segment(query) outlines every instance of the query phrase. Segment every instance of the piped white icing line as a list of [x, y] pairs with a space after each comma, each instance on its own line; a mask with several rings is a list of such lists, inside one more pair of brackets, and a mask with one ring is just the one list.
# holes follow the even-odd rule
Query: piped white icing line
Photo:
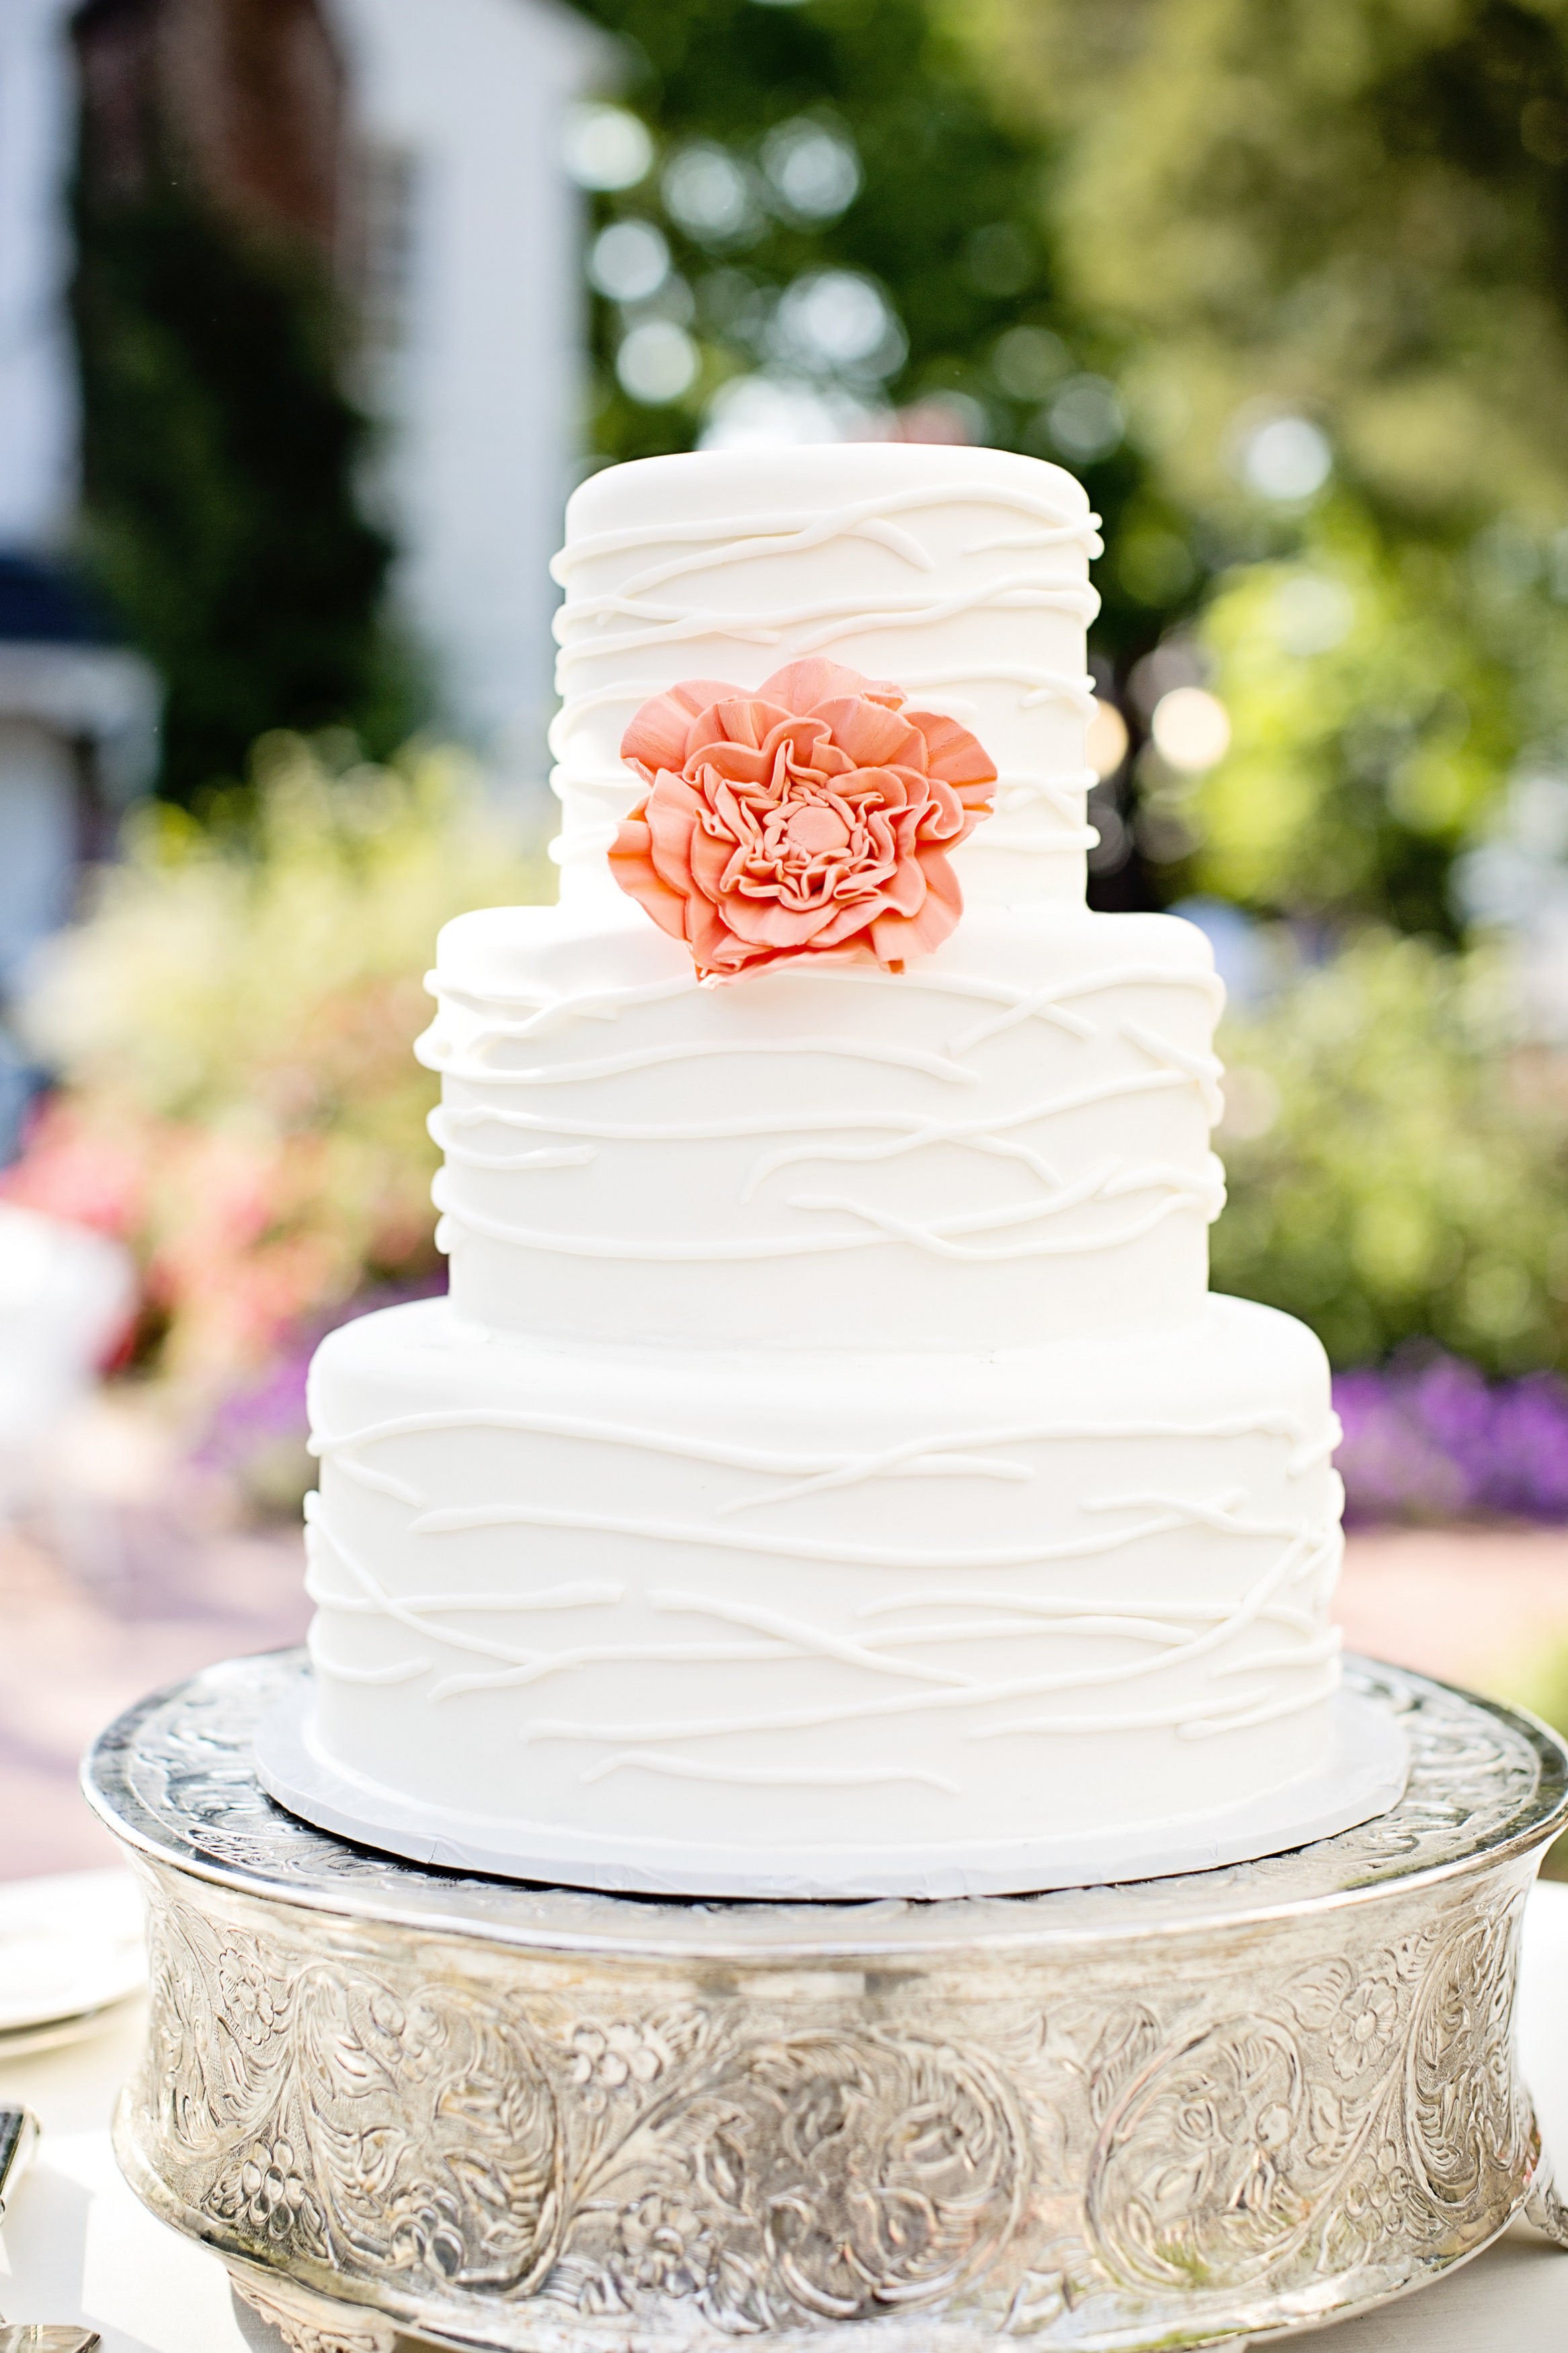
[[[411, 1525], [414, 1535], [437, 1535], [503, 1526], [573, 1529], [675, 1546], [754, 1553], [801, 1560], [911, 1570], [929, 1568], [952, 1575], [963, 1567], [983, 1571], [1101, 1556], [1142, 1539], [1166, 1535], [1187, 1525], [1199, 1525], [1217, 1534], [1265, 1537], [1290, 1536], [1298, 1533], [1293, 1524], [1243, 1520], [1202, 1498], [1168, 1497], [1161, 1510], [1128, 1527], [1051, 1541], [988, 1547], [963, 1554], [924, 1550], [917, 1546], [865, 1545], [846, 1538], [807, 1537], [708, 1526], [697, 1522], [663, 1522], [647, 1516], [562, 1508], [528, 1501], [446, 1506], [421, 1513]], [[1101, 1498], [1083, 1508], [1103, 1510], [1131, 1508], [1137, 1498]]]
[[703, 637], [772, 647], [790, 638], [792, 652], [805, 657], [852, 635], [868, 631], [932, 626], [964, 613], [993, 609], [1047, 609], [1071, 613], [1087, 621], [1098, 611], [1100, 599], [1091, 587], [1075, 583], [1044, 586], [1021, 576], [1002, 579], [942, 597], [884, 596], [873, 609], [859, 597], [827, 597], [799, 601], [764, 613], [739, 615], [732, 611], [662, 606], [622, 593], [581, 599], [557, 612], [552, 627], [563, 649], [574, 649], [574, 630], [600, 628], [614, 617], [637, 620], [648, 626], [612, 634], [617, 653], [630, 653]]
[[[1049, 1198], [921, 1222], [840, 1195], [793, 1195], [785, 1206], [802, 1211], [836, 1213], [862, 1219], [868, 1230], [830, 1229], [818, 1233], [767, 1235], [740, 1240], [679, 1241], [649, 1236], [592, 1234], [518, 1226], [455, 1200], [445, 1172], [438, 1172], [431, 1189], [444, 1225], [510, 1246], [589, 1259], [675, 1264], [711, 1264], [812, 1256], [902, 1242], [938, 1256], [964, 1261], [1071, 1255], [1122, 1247], [1144, 1236], [1173, 1213], [1191, 1208], [1211, 1222], [1224, 1204], [1223, 1175], [1198, 1180], [1184, 1170], [1110, 1163]], [[970, 1245], [967, 1236], [1014, 1230], [1085, 1205], [1156, 1191], [1164, 1196], [1117, 1227], [1052, 1235], [1032, 1234], [989, 1248]]]
[[[689, 1720], [651, 1719], [627, 1724], [533, 1717], [519, 1728], [522, 1739], [585, 1742], [615, 1748], [700, 1741], [744, 1732], [789, 1733], [957, 1706], [984, 1711], [1014, 1701], [1090, 1689], [1112, 1692], [1208, 1657], [1210, 1680], [1249, 1677], [1252, 1687], [1237, 1694], [1186, 1694], [1154, 1712], [1118, 1706], [1094, 1717], [1052, 1715], [976, 1723], [965, 1736], [983, 1741], [1015, 1734], [1127, 1729], [1160, 1723], [1194, 1737], [1284, 1715], [1310, 1703], [1289, 1677], [1314, 1666], [1331, 1670], [1310, 1687], [1313, 1699], [1333, 1688], [1340, 1637], [1278, 1598], [1337, 1558], [1337, 1529], [1276, 1530], [1289, 1539], [1276, 1561], [1226, 1612], [1180, 1611], [1187, 1624], [1164, 1624], [1127, 1610], [1082, 1611], [1076, 1620], [1048, 1611], [1051, 1636], [1114, 1637], [1144, 1649], [1144, 1655], [1107, 1666], [1056, 1669], [1003, 1679], [924, 1667], [892, 1648], [940, 1641], [946, 1655], [962, 1641], [1017, 1641], [1048, 1609], [1048, 1600], [1031, 1612], [1030, 1597], [1010, 1598], [991, 1622], [903, 1630], [898, 1636], [851, 1642], [785, 1612], [738, 1609], [717, 1597], [677, 1589], [654, 1590], [647, 1598], [652, 1610], [753, 1627], [770, 1640], [758, 1643], [621, 1642], [525, 1650], [447, 1627], [434, 1628], [447, 1647], [503, 1663], [485, 1672], [441, 1677], [430, 1696], [444, 1703], [471, 1693], [524, 1690], [555, 1675], [607, 1664], [721, 1665], [827, 1657], [879, 1679], [920, 1683], [923, 1689], [808, 1706]], [[434, 1667], [429, 1655], [368, 1671], [338, 1661], [316, 1640], [311, 1647], [319, 1672], [347, 1681], [412, 1681]], [[1252, 1627], [1269, 1624], [1297, 1634], [1295, 1642], [1225, 1660], [1213, 1655]], [[378, 1590], [367, 1569], [328, 1533], [330, 1549], [371, 1599]], [[312, 1595], [323, 1615], [358, 1603], [313, 1578]], [[406, 1624], [405, 1606], [382, 1593], [385, 1615]], [[1142, 1526], [1128, 1533], [1128, 1542], [1152, 1532]], [[587, 1769], [595, 1778], [609, 1759]]]
[[[787, 974], [788, 984], [897, 991], [902, 997], [925, 992], [988, 1003], [1004, 1008], [1001, 1018], [981, 1023], [948, 1043], [954, 1054], [1025, 1019], [1040, 1018], [1083, 1038], [1094, 1035], [1095, 1023], [1066, 1010], [1073, 1000], [1117, 988], [1141, 987], [1194, 990], [1206, 997], [1216, 1016], [1224, 1004], [1224, 985], [1214, 972], [1200, 966], [1140, 963], [1104, 967], [1051, 981], [1035, 988], [921, 965], [897, 976], [850, 960], [792, 964]], [[468, 1004], [486, 1011], [476, 1035], [485, 1040], [526, 1039], [555, 1034], [574, 1020], [616, 1022], [626, 1010], [685, 997], [701, 1001], [706, 992], [693, 974], [653, 983], [554, 993], [540, 987], [511, 992], [462, 987], [434, 972], [426, 976], [426, 987], [445, 1005]], [[416, 1042], [415, 1052], [429, 1068], [449, 1069], [449, 1049], [437, 1018]], [[516, 1006], [531, 1008], [521, 1020], [510, 1021], [499, 1008]], [[763, 976], [745, 984], [752, 990], [767, 985]], [[504, 1066], [482, 1075], [506, 1076]]]
[[[1055, 1670], [997, 1680], [971, 1679], [960, 1686], [843, 1701], [687, 1723], [650, 1721], [610, 1725], [565, 1719], [535, 1718], [520, 1730], [523, 1741], [583, 1740], [637, 1746], [700, 1740], [742, 1732], [784, 1732], [956, 1707], [993, 1709], [999, 1704], [1066, 1692], [1125, 1687], [1179, 1663], [1186, 1667], [1213, 1654], [1260, 1619], [1278, 1588], [1296, 1581], [1332, 1543], [1333, 1531], [1296, 1532], [1274, 1563], [1249, 1587], [1226, 1619], [1173, 1649], [1114, 1665]], [[1302, 1704], [1296, 1690], [1288, 1689], [1174, 1702], [1152, 1719], [1133, 1708], [1126, 1722], [1163, 1721], [1191, 1736], [1204, 1736], [1239, 1714], [1259, 1722]], [[1080, 1720], [1047, 1717], [973, 1725], [967, 1736], [984, 1741], [1014, 1733], [1083, 1728]], [[1293, 1663], [1309, 1667], [1337, 1659], [1339, 1630], [1332, 1629], [1297, 1648]], [[1117, 1729], [1121, 1710], [1096, 1723], [1095, 1729]], [[1249, 1672], [1252, 1662], [1245, 1657], [1234, 1662], [1237, 1673]], [[1318, 1696], [1333, 1687], [1331, 1679], [1319, 1679]]]
[[[825, 1487], [844, 1487], [879, 1477], [986, 1475], [1025, 1480], [1035, 1475], [1021, 1464], [986, 1465], [983, 1450], [1063, 1440], [1206, 1440], [1259, 1436], [1289, 1440], [1286, 1476], [1296, 1479], [1325, 1459], [1343, 1436], [1338, 1418], [1331, 1415], [1322, 1431], [1310, 1435], [1297, 1416], [1268, 1411], [1206, 1418], [1059, 1419], [912, 1439], [873, 1453], [801, 1454], [718, 1441], [592, 1417], [568, 1416], [530, 1409], [462, 1407], [400, 1415], [347, 1432], [313, 1431], [307, 1444], [312, 1456], [354, 1469], [366, 1480], [418, 1506], [418, 1493], [405, 1484], [387, 1485], [356, 1462], [361, 1449], [384, 1440], [456, 1431], [490, 1430], [605, 1444], [791, 1479], [789, 1490], [748, 1500], [751, 1504], [793, 1500]], [[572, 1588], [584, 1596], [616, 1598], [619, 1588]]]
[[646, 590], [686, 573], [769, 555], [809, 551], [840, 538], [868, 537], [891, 549], [917, 569], [933, 570], [935, 561], [917, 539], [891, 523], [891, 516], [953, 503], [996, 506], [1036, 518], [1041, 528], [1022, 536], [995, 536], [968, 544], [963, 552], [972, 555], [1016, 547], [1081, 546], [1090, 556], [1103, 553], [1097, 516], [1087, 510], [1066, 516], [1054, 501], [1019, 490], [964, 481], [923, 485], [842, 504], [803, 522], [798, 511], [634, 526], [576, 537], [553, 558], [550, 569], [558, 585], [568, 586], [571, 571], [579, 565], [639, 547], [686, 543], [700, 546], [700, 553], [649, 570], [633, 584]]
[[[964, 1121], [879, 1113], [820, 1119], [808, 1114], [684, 1124], [678, 1129], [574, 1124], [570, 1132], [637, 1142], [717, 1140], [797, 1132], [813, 1135], [813, 1143], [762, 1155], [752, 1165], [739, 1197], [748, 1202], [764, 1181], [786, 1166], [824, 1160], [862, 1164], [893, 1159], [911, 1151], [942, 1144], [1020, 1160], [1054, 1188], [1062, 1180], [1042, 1155], [1007, 1137], [1010, 1129], [1136, 1094], [1167, 1092], [1189, 1083], [1186, 1072], [1172, 1068], [1102, 1081], [1005, 1113]], [[480, 1154], [458, 1141], [458, 1129], [501, 1124], [537, 1127], [541, 1119], [486, 1106], [459, 1110], [438, 1108], [428, 1116], [427, 1129], [450, 1163], [506, 1174], [588, 1165], [596, 1156], [592, 1145], [505, 1154]], [[838, 1145], [824, 1140], [837, 1133], [862, 1135], [868, 1130], [890, 1131], [886, 1142]], [[558, 1134], [560, 1125], [552, 1118], [543, 1124]]]
[[[458, 1061], [430, 1047], [420, 1056], [432, 1069], [478, 1083], [519, 1086], [571, 1085], [677, 1062], [739, 1055], [752, 1058], [807, 1056], [877, 1063], [890, 1069], [914, 1070], [953, 1084], [977, 1084], [981, 1074], [939, 1053], [878, 1041], [847, 1032], [786, 1039], [739, 1034], [713, 1039], [682, 1039], [612, 1056], [521, 1069], [472, 1058]], [[480, 1046], [506, 1034], [502, 1028], [481, 1032], [474, 1042]]]

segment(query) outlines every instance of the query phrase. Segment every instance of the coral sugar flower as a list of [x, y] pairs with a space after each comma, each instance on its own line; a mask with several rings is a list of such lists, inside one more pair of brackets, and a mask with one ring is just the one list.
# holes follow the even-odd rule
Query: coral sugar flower
[[890, 971], [948, 936], [963, 911], [962, 893], [947, 855], [989, 813], [997, 770], [975, 737], [949, 717], [906, 709], [900, 690], [823, 659], [804, 659], [781, 670], [752, 692], [712, 680], [685, 681], [644, 704], [625, 733], [620, 751], [647, 781], [647, 797], [622, 824], [609, 860], [616, 881], [690, 952], [700, 977], [717, 981], [806, 955], [870, 955]]

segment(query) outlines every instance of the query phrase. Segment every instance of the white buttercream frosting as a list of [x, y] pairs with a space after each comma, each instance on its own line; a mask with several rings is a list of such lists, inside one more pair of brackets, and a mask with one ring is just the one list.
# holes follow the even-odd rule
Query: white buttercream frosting
[[442, 1804], [576, 1826], [587, 1838], [811, 1847], [1026, 1838], [1212, 1810], [1240, 1792], [1310, 1769], [1337, 1665], [1326, 1609], [1340, 1555], [1326, 1365], [1310, 1334], [1268, 1309], [1214, 1298], [1192, 1327], [1159, 1341], [942, 1356], [586, 1347], [485, 1335], [437, 1302], [384, 1312], [331, 1335], [311, 1377], [321, 1489], [309, 1528], [321, 1741], [369, 1777]]
[[[1206, 1229], [1224, 1197], [1208, 1135], [1221, 1107], [1212, 1036], [1223, 996], [1202, 934], [1163, 915], [1093, 915], [1083, 907], [1086, 563], [1099, 544], [1081, 489], [1060, 470], [1002, 452], [882, 446], [659, 459], [596, 476], [573, 499], [560, 577], [563, 905], [468, 914], [441, 934], [423, 1059], [442, 1075], [438, 1237], [451, 1256], [451, 1302], [387, 1312], [332, 1335], [311, 1373], [321, 1493], [310, 1508], [317, 1755], [371, 1790], [538, 1837], [556, 1876], [691, 1889], [746, 1884], [834, 1887], [833, 1853], [902, 1858], [889, 1883], [907, 1886], [922, 1840], [963, 1879], [966, 1852], [1104, 1834], [1145, 1853], [1173, 1827], [1321, 1777], [1338, 1664], [1327, 1612], [1340, 1544], [1326, 1362], [1302, 1326], [1206, 1292]], [[605, 849], [646, 787], [617, 751], [641, 702], [692, 677], [744, 688], [814, 652], [891, 682], [973, 731], [1000, 771], [995, 811], [952, 856], [967, 904], [950, 937], [900, 971], [806, 955], [716, 987], [611, 879]]]
[[1202, 934], [1174, 920], [984, 907], [970, 911], [952, 940], [903, 974], [807, 958], [716, 988], [698, 985], [686, 955], [628, 901], [607, 920], [569, 910], [494, 911], [460, 919], [441, 935], [437, 1018], [419, 1050], [445, 1082], [434, 1131], [448, 1159], [436, 1187], [456, 1304], [469, 1319], [544, 1335], [721, 1345], [989, 1347], [1080, 1334], [1168, 1329], [1199, 1313], [1206, 1282], [1206, 1229], [1224, 1196], [1207, 1134], [1220, 1106], [1211, 1038], [1221, 994]]

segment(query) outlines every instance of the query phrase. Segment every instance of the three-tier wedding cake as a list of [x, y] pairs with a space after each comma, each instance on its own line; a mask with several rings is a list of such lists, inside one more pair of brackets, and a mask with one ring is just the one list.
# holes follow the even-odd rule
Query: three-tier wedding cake
[[1100, 546], [1081, 487], [1055, 467], [996, 450], [879, 445], [669, 457], [603, 471], [575, 493], [559, 565], [561, 904], [475, 912], [442, 932], [424, 1059], [443, 1079], [437, 1198], [451, 1296], [370, 1314], [328, 1338], [310, 1376], [321, 1491], [309, 1504], [312, 1701], [262, 1740], [263, 1777], [297, 1810], [405, 1854], [588, 1886], [704, 1895], [887, 1895], [1016, 1891], [1178, 1870], [1298, 1844], [1391, 1804], [1404, 1776], [1398, 1739], [1341, 1694], [1329, 1607], [1341, 1543], [1328, 1370], [1316, 1339], [1287, 1316], [1206, 1292], [1206, 1230], [1224, 1197], [1208, 1134], [1222, 1108], [1212, 1036], [1222, 997], [1203, 934], [1177, 919], [1085, 909], [1088, 561]]

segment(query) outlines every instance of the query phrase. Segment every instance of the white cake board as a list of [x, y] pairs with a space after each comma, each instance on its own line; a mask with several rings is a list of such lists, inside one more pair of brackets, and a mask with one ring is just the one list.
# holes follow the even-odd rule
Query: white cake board
[[1405, 1736], [1388, 1713], [1354, 1692], [1335, 1694], [1331, 1759], [1322, 1769], [1231, 1808], [1130, 1828], [1029, 1840], [870, 1849], [828, 1846], [760, 1853], [751, 1847], [690, 1847], [676, 1841], [611, 1838], [415, 1802], [324, 1757], [312, 1742], [312, 1685], [301, 1677], [259, 1722], [254, 1757], [260, 1785], [276, 1802], [321, 1829], [427, 1866], [617, 1894], [774, 1901], [992, 1896], [1183, 1875], [1281, 1853], [1343, 1831], [1388, 1811], [1403, 1796], [1409, 1767]]

